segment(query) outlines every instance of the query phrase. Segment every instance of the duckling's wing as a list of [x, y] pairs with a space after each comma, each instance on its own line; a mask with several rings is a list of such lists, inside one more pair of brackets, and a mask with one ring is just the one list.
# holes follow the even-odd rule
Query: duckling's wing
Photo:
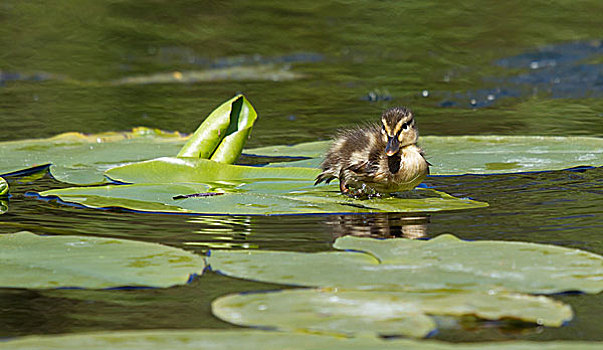
[[[420, 152], [419, 152], [422, 157], [425, 161], [428, 166], [428, 167], [433, 165], [426, 159], [426, 155], [423, 149], [420, 149]], [[427, 170], [429, 176], [429, 167]]]
[[321, 172], [316, 178], [314, 185], [317, 185], [321, 183], [322, 182], [326, 182], [324, 183], [329, 184], [332, 180], [336, 178], [332, 173], [325, 171]]
[[369, 168], [369, 162], [368, 161], [364, 161], [364, 162], [355, 163], [348, 166], [347, 169], [352, 171], [358, 174], [364, 173], [368, 172]]

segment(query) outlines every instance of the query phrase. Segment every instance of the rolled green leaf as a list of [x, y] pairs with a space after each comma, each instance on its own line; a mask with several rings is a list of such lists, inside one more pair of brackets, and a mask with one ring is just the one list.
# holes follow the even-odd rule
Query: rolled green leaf
[[257, 117], [257, 114], [250, 102], [242, 95], [237, 95], [214, 110], [203, 122], [176, 156], [183, 157], [208, 159], [223, 163], [232, 164], [237, 160], [241, 153], [246, 140]]
[[0, 197], [4, 197], [8, 195], [9, 191], [9, 186], [7, 182], [4, 178], [0, 177]]

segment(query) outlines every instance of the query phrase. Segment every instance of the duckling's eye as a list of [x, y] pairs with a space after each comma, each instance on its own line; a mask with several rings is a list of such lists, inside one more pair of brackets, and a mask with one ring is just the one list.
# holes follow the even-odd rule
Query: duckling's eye
[[385, 126], [382, 125], [381, 132], [382, 134], [386, 134]]
[[402, 129], [404, 130], [407, 130], [409, 127], [409, 123], [405, 123], [402, 125]]

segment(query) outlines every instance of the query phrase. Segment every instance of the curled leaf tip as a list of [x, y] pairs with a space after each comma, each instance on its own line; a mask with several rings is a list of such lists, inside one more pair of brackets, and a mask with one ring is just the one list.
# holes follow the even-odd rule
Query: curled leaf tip
[[9, 190], [9, 186], [7, 182], [4, 178], [0, 177], [0, 197], [4, 197], [8, 196]]
[[210, 159], [218, 162], [230, 164], [234, 163], [238, 158], [241, 153], [246, 140], [257, 117], [257, 114], [250, 102], [242, 94], [238, 94], [214, 110], [202, 123], [189, 140], [182, 148], [176, 157], [190, 157], [204, 159]]

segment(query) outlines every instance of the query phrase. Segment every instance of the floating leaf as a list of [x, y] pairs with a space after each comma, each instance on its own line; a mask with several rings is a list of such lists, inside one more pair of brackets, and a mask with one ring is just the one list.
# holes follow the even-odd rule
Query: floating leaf
[[204, 267], [203, 257], [175, 248], [156, 244], [117, 239], [75, 236], [38, 236], [26, 231], [13, 234], [0, 235], [0, 286], [14, 288], [43, 288], [75, 287], [95, 289], [128, 286], [166, 287], [187, 283], [191, 275], [202, 274]]
[[257, 114], [249, 101], [243, 95], [237, 95], [214, 110], [203, 122], [178, 153], [176, 157], [185, 157], [206, 159], [210, 159], [214, 161], [230, 164], [234, 163], [240, 155], [244, 145], [251, 131], [252, 126], [257, 118]]
[[[141, 183], [129, 185], [114, 185], [86, 187], [76, 187], [40, 192], [41, 197], [57, 197], [66, 202], [76, 203], [93, 208], [113, 208], [117, 207], [146, 212], [163, 212], [244, 215], [268, 215], [336, 213], [407, 212], [425, 212], [462, 209], [486, 206], [485, 203], [464, 199], [458, 199], [444, 193], [429, 189], [417, 189], [421, 195], [410, 199], [390, 197], [367, 200], [356, 200], [340, 195], [337, 185], [314, 187], [310, 181], [292, 179], [286, 181], [286, 176], [295, 176], [296, 171], [284, 172], [284, 180], [256, 179], [248, 183], [233, 180], [213, 183]], [[144, 177], [163, 176], [161, 170], [136, 173]], [[254, 170], [246, 175], [255, 176], [255, 171], [264, 169], [249, 167]], [[221, 168], [233, 166], [213, 162]], [[211, 172], [205, 173], [201, 172], [200, 177], [211, 176]], [[223, 193], [218, 196], [204, 194]], [[171, 174], [179, 177], [178, 171]], [[285, 170], [293, 170], [293, 168], [281, 168]], [[224, 177], [228, 179], [228, 171]]]
[[572, 318], [571, 307], [543, 296], [532, 296], [500, 292], [480, 292], [457, 290], [424, 291], [406, 292], [324, 289], [300, 289], [266, 293], [256, 293], [234, 294], [216, 299], [212, 304], [212, 311], [218, 318], [231, 323], [243, 326], [276, 328], [282, 330], [291, 330], [347, 335], [370, 333], [377, 335], [401, 335], [413, 337], [425, 337], [436, 328], [436, 324], [432, 318], [426, 315], [458, 316], [473, 315], [484, 319], [495, 320], [506, 318], [516, 319], [548, 326], [558, 326]]
[[165, 157], [116, 167], [106, 171], [105, 175], [115, 181], [127, 183], [197, 183], [221, 181], [235, 181], [239, 183], [258, 179], [269, 180], [281, 180], [285, 179], [298, 180], [312, 180], [318, 173], [317, 169], [297, 168], [282, 168], [276, 169], [259, 167], [230, 165], [204, 159]]
[[149, 128], [136, 128], [129, 132], [113, 132], [90, 135], [86, 135], [79, 133], [64, 133], [48, 139], [18, 140], [0, 143], [0, 174], [14, 173], [43, 167], [52, 164], [50, 168], [51, 173], [57, 180], [70, 183], [81, 184], [101, 183], [105, 180], [103, 173], [107, 169], [121, 164], [151, 159], [160, 156], [168, 156], [176, 154], [184, 142], [185, 137], [178, 133], [171, 133]]
[[314, 142], [309, 142], [291, 145], [282, 145], [245, 149], [244, 152], [246, 154], [269, 157], [302, 157], [315, 158], [324, 155], [330, 144], [330, 141], [316, 141]]
[[104, 174], [113, 180], [133, 184], [129, 185], [113, 185], [101, 187], [76, 187], [46, 191], [39, 194], [44, 197], [56, 196], [67, 202], [72, 202], [95, 208], [121, 207], [139, 211], [242, 215], [269, 215], [325, 213], [406, 212], [449, 210], [482, 207], [488, 204], [467, 199], [458, 199], [439, 191], [422, 189], [417, 190], [414, 197], [406, 198], [389, 197], [366, 200], [356, 200], [340, 195], [337, 185], [313, 186], [313, 178], [319, 172], [315, 169], [301, 168], [268, 168], [230, 165], [204, 159], [164, 157], [157, 159], [112, 168]]
[[335, 241], [335, 248], [353, 251], [340, 252], [305, 253], [266, 251], [213, 251], [207, 261], [213, 269], [229, 276], [266, 282], [300, 286], [325, 287], [367, 288], [387, 290], [434, 290], [443, 289], [494, 290], [499, 288], [526, 293], [553, 293], [567, 291], [580, 291], [590, 293], [597, 293], [603, 290], [603, 257], [584, 251], [555, 246], [520, 242], [488, 241], [463, 241], [451, 235], [442, 235], [428, 241], [404, 239], [377, 240], [347, 236]]
[[107, 332], [59, 335], [28, 336], [0, 342], [0, 349], [20, 350], [25, 349], [86, 349], [90, 350], [119, 349], [123, 350], [148, 349], [169, 349], [178, 350], [193, 349], [216, 350], [226, 349], [267, 350], [297, 349], [310, 350], [338, 349], [353, 350], [377, 349], [388, 350], [392, 349], [441, 350], [456, 350], [460, 349], [491, 350], [499, 349], [512, 350], [551, 350], [600, 349], [602, 342], [579, 342], [565, 341], [543, 342], [527, 342], [461, 343], [452, 344], [438, 341], [401, 339], [384, 340], [370, 337], [346, 338], [309, 334], [286, 332], [274, 332], [255, 330], [155, 330]]
[[[448, 137], [426, 136], [420, 138], [420, 143], [425, 150], [429, 161], [432, 165], [430, 174], [437, 175], [483, 174], [558, 170], [581, 166], [603, 166], [603, 138], [583, 137], [551, 137], [529, 136], [452, 136]], [[302, 157], [319, 158], [329, 146], [330, 142], [326, 141], [295, 145], [290, 147], [284, 146], [264, 147], [244, 150], [245, 154], [273, 157]], [[302, 166], [315, 167], [320, 163], [320, 159], [287, 163], [287, 166]]]

